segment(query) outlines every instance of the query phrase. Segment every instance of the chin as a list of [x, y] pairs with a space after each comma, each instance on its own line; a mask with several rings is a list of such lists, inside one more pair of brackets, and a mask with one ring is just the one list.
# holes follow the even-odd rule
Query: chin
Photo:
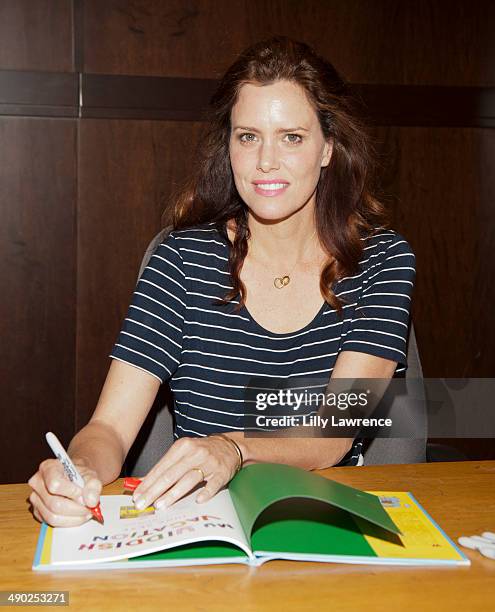
[[271, 224], [283, 221], [289, 218], [304, 208], [305, 203], [298, 207], [290, 207], [284, 206], [280, 201], [276, 203], [274, 202], [261, 203], [257, 202], [254, 204], [247, 203], [250, 214], [260, 223]]
[[260, 223], [270, 224], [279, 222], [289, 218], [295, 211], [291, 212], [280, 210], [270, 210], [260, 209], [260, 207], [249, 207], [250, 215], [254, 218]]

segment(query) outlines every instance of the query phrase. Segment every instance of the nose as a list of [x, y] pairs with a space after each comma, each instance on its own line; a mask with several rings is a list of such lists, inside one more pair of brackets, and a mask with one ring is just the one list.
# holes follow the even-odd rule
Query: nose
[[273, 169], [279, 169], [280, 167], [276, 145], [265, 142], [260, 146], [259, 151], [259, 156], [258, 161], [257, 168], [264, 172], [268, 172]]

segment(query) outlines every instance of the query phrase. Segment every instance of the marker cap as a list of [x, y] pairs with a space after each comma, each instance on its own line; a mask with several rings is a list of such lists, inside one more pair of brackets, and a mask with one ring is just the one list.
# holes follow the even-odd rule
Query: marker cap
[[142, 483], [141, 479], [133, 477], [128, 477], [124, 478], [124, 489], [126, 490], [133, 491]]

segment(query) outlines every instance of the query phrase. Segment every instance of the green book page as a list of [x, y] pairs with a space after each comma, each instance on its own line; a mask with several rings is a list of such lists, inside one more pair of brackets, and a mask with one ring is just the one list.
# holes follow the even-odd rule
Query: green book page
[[[330, 513], [328, 506], [351, 513], [395, 534], [400, 532], [383, 508], [378, 497], [292, 466], [280, 464], [253, 464], [242, 469], [230, 483], [229, 490], [242, 526], [250, 542], [256, 520], [265, 510], [277, 502], [295, 498], [303, 498], [300, 504], [305, 504], [305, 500], [312, 500], [323, 502]], [[306, 513], [302, 506], [303, 515], [313, 524], [314, 529], [314, 521], [309, 513], [315, 510], [308, 504]]]
[[317, 555], [345, 555], [369, 557], [376, 557], [376, 554], [354, 522], [351, 514], [320, 501], [309, 499], [294, 498], [276, 503], [263, 512], [254, 525], [251, 541], [253, 552], [283, 553]]
[[188, 559], [212, 559], [236, 557], [248, 558], [245, 552], [234, 545], [229, 543], [207, 542], [193, 543], [167, 550], [129, 558], [128, 562], [141, 561], [167, 560]]

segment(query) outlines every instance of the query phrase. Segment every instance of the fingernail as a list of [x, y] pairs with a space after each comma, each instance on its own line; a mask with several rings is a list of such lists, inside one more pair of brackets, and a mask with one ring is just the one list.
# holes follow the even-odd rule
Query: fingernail
[[91, 508], [92, 507], [96, 506], [97, 502], [97, 499], [95, 495], [94, 494], [90, 494], [89, 496], [88, 494], [88, 504]]
[[135, 505], [138, 510], [141, 510], [145, 508], [146, 504], [144, 499], [142, 498], [138, 498], [134, 500]]
[[154, 505], [156, 509], [159, 509], [165, 507], [166, 503], [165, 500], [158, 500], [160, 501], [156, 501]]
[[198, 503], [202, 503], [207, 500], [203, 494], [199, 494], [196, 499], [196, 502]]

